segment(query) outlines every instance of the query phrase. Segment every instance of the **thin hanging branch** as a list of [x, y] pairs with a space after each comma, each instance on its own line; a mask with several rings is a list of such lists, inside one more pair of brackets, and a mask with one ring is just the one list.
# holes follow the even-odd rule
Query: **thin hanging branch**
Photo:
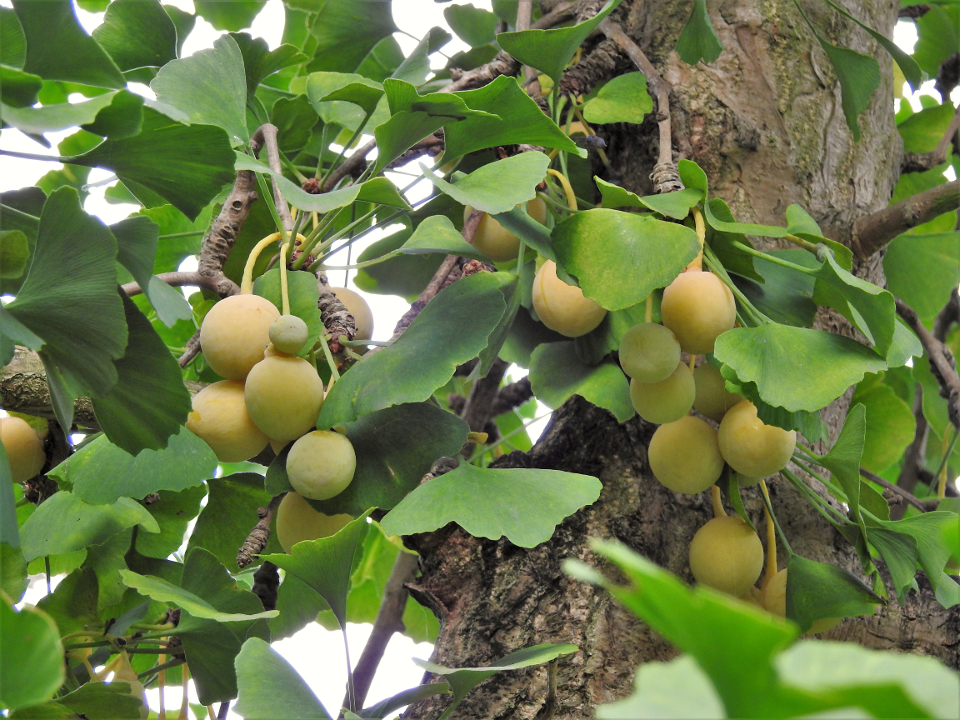
[[861, 467], [859, 470], [860, 475], [894, 493], [900, 496], [905, 501], [922, 512], [935, 511], [940, 502], [940, 499], [928, 500], [920, 500], [908, 491]]
[[618, 24], [607, 18], [599, 26], [606, 36], [614, 41], [644, 75], [656, 103], [656, 115], [659, 131], [659, 156], [651, 177], [654, 183], [655, 193], [665, 193], [683, 189], [672, 154], [672, 137], [669, 98], [671, 87], [659, 74], [636, 43], [628, 36]]
[[956, 209], [960, 203], [960, 180], [954, 180], [910, 197], [856, 221], [853, 228], [851, 247], [860, 259], [867, 259], [892, 240], [908, 230], [931, 220], [945, 213]]
[[915, 311], [898, 298], [896, 298], [896, 309], [901, 318], [908, 324], [917, 336], [923, 346], [930, 363], [931, 370], [939, 382], [941, 389], [941, 395], [947, 399], [948, 405], [948, 416], [954, 427], [960, 430], [960, 377], [958, 377], [955, 361], [950, 351], [945, 344], [932, 335], [921, 322]]
[[[353, 672], [355, 702], [357, 707], [363, 706], [377, 669], [393, 634], [405, 630], [401, 619], [406, 606], [409, 593], [405, 585], [416, 579], [419, 557], [406, 552], [401, 552], [396, 559], [386, 584], [380, 606], [369, 637]], [[345, 697], [342, 706], [348, 707], [349, 697]]]
[[960, 126], [960, 107], [957, 107], [949, 127], [933, 151], [926, 153], [905, 153], [901, 165], [901, 173], [912, 172], [919, 172], [931, 169], [945, 163], [947, 159], [947, 152], [954, 140]]

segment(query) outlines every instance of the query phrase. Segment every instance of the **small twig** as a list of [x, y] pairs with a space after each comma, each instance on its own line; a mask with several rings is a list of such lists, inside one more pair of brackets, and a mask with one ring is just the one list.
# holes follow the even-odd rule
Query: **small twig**
[[930, 5], [924, 4], [920, 4], [901, 8], [898, 10], [898, 18], [905, 19], [916, 19], [923, 16], [931, 9]]
[[960, 299], [958, 299], [958, 288], [954, 287], [951, 291], [949, 300], [937, 316], [934, 321], [931, 329], [933, 336], [944, 343], [947, 334], [954, 324], [960, 322]]
[[331, 172], [321, 188], [321, 192], [325, 193], [333, 190], [342, 179], [348, 176], [356, 178], [362, 173], [366, 166], [366, 156], [376, 148], [376, 141], [371, 141], [360, 147], [338, 167]]
[[499, 390], [490, 410], [490, 417], [496, 417], [519, 407], [526, 403], [533, 395], [531, 384], [529, 377], [524, 377], [516, 382], [506, 385]]
[[281, 493], [271, 499], [267, 507], [258, 509], [259, 520], [244, 542], [237, 555], [237, 565], [241, 570], [253, 562], [253, 556], [260, 554], [266, 546], [270, 536], [270, 525], [276, 510], [286, 493]]
[[893, 239], [910, 229], [957, 208], [960, 203], [960, 180], [955, 180], [912, 196], [870, 215], [857, 220], [853, 227], [851, 246], [857, 256], [861, 259], [867, 259]]
[[[281, 162], [277, 138], [278, 128], [270, 123], [266, 123], [258, 128], [251, 140], [252, 145], [255, 141], [261, 144], [267, 151], [269, 168], [277, 173], [282, 173], [283, 169]], [[293, 220], [287, 203], [282, 194], [275, 178], [271, 178], [274, 201], [284, 231], [289, 234], [293, 227]]]
[[278, 567], [274, 564], [268, 561], [264, 561], [254, 574], [254, 582], [251, 588], [252, 592], [259, 597], [263, 605], [264, 609], [268, 611], [276, 609], [280, 582]]
[[861, 467], [859, 470], [860, 475], [877, 484], [895, 493], [901, 497], [907, 502], [923, 512], [935, 510], [939, 503], [939, 499], [925, 501], [917, 498], [910, 492]]
[[945, 163], [947, 158], [947, 153], [960, 126], [960, 107], [957, 107], [949, 127], [933, 151], [925, 153], [905, 153], [901, 165], [901, 173], [926, 171]]
[[[402, 617], [406, 607], [408, 592], [405, 585], [415, 579], [418, 569], [418, 556], [403, 552], [399, 552], [385, 586], [381, 603], [369, 637], [353, 671], [355, 702], [357, 707], [363, 707], [378, 666], [382, 659], [392, 634], [403, 631]], [[345, 697], [342, 706], [347, 707], [349, 698]]]
[[659, 149], [658, 160], [651, 175], [656, 193], [665, 193], [683, 189], [672, 155], [672, 141], [669, 99], [671, 88], [670, 84], [662, 78], [641, 50], [619, 25], [607, 18], [599, 26], [606, 36], [614, 41], [645, 76], [650, 90], [656, 101], [656, 115], [659, 131]]
[[915, 311], [898, 298], [896, 298], [896, 309], [901, 318], [908, 324], [917, 336], [923, 346], [929, 360], [932, 372], [939, 382], [941, 389], [941, 395], [947, 399], [948, 405], [948, 416], [954, 427], [960, 429], [960, 382], [952, 355], [946, 345], [931, 334], [923, 325]]
[[[158, 274], [156, 277], [167, 284], [173, 286], [197, 286], [209, 290], [222, 298], [240, 293], [239, 286], [223, 274], [213, 275], [202, 274], [198, 271], [192, 272], [183, 272], [178, 271]], [[144, 292], [137, 282], [130, 282], [121, 286], [122, 290], [130, 297]]]
[[201, 348], [200, 341], [200, 333], [198, 329], [185, 345], [182, 353], [178, 359], [178, 363], [181, 369], [186, 367], [200, 352]]
[[[462, 419], [466, 421], [471, 431], [476, 432], [482, 432], [490, 419], [493, 406], [498, 394], [498, 390], [509, 364], [497, 357], [486, 376], [475, 381], [460, 415]], [[468, 442], [461, 450], [461, 455], [468, 460], [472, 454], [475, 447], [474, 443]]]
[[[400, 336], [419, 314], [430, 300], [442, 289], [447, 278], [457, 263], [457, 255], [448, 255], [435, 273], [431, 280], [408, 310], [401, 318], [395, 327], [391, 342], [395, 341]], [[465, 223], [461, 235], [468, 243], [472, 242], [473, 236], [483, 216], [482, 212], [474, 210]], [[376, 348], [370, 352], [376, 352]]]

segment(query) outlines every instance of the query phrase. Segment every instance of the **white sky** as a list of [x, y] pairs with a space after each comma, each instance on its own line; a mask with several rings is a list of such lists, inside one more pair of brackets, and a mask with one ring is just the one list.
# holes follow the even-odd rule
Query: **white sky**
[[[336, 714], [347, 683], [341, 634], [328, 632], [314, 623], [292, 637], [273, 644], [273, 648], [291, 663], [313, 689], [329, 712]], [[433, 647], [428, 644], [416, 644], [405, 637], [396, 634], [391, 641], [368, 696], [369, 705], [420, 683], [423, 671], [410, 661], [410, 657], [429, 658]], [[433, 26], [446, 27], [443, 10], [447, 5], [428, 0], [393, 0], [394, 20], [398, 27], [419, 39]], [[63, 167], [57, 163], [44, 163], [5, 156], [0, 161], [0, 192], [32, 185], [48, 171]], [[401, 298], [363, 293], [351, 285], [368, 300], [375, 314], [374, 339], [388, 339], [396, 322], [409, 306]], [[272, 50], [280, 44], [283, 28], [282, 0], [269, 0], [255, 21], [252, 33], [265, 39]], [[91, 188], [84, 209], [110, 225], [137, 211], [138, 206], [109, 204], [104, 199], [105, 185]], [[76, 129], [46, 134], [53, 148], [46, 150], [16, 130], [6, 129], [0, 135], [0, 148], [24, 152], [56, 154], [56, 145]], [[210, 46], [221, 34], [200, 17], [184, 45], [183, 57]], [[363, 648], [372, 626], [351, 624], [348, 628], [351, 657], [355, 663]], [[896, 28], [895, 41], [910, 52], [917, 38], [914, 23], [900, 22]], [[46, 593], [44, 578], [35, 577], [24, 599], [28, 603], [34, 603]], [[904, 96], [916, 110], [921, 109], [919, 95], [936, 95], [929, 80], [916, 94], [910, 94], [906, 85]], [[103, 15], [76, 10], [79, 18], [88, 33], [101, 23]], [[355, 244], [353, 254], [354, 259], [371, 243], [384, 236], [383, 232], [373, 232]], [[408, 200], [415, 202], [427, 196], [431, 186], [424, 181], [408, 193]], [[441, 51], [450, 56], [468, 47], [455, 36]], [[416, 40], [398, 32], [395, 37], [406, 54], [416, 46]], [[89, 183], [95, 184], [113, 176], [109, 171], [96, 168], [90, 172]], [[166, 708], [178, 708], [181, 696], [173, 689], [166, 692]], [[163, 0], [190, 13], [195, 12], [192, 0]], [[531, 436], [537, 438], [547, 423], [546, 418], [530, 427]], [[410, 177], [387, 172], [398, 185], [407, 185]], [[515, 381], [527, 373], [514, 365], [508, 377]], [[330, 279], [335, 286], [343, 283], [343, 271], [333, 271]], [[148, 691], [151, 707], [158, 708], [158, 692]], [[474, 6], [490, 9], [490, 0], [471, 0]], [[181, 269], [196, 269], [195, 260], [188, 259]], [[130, 89], [150, 95], [149, 88], [141, 85]], [[542, 415], [549, 409], [540, 404], [536, 415]], [[11, 0], [0, 0], [0, 6], [11, 7]], [[960, 102], [960, 89], [953, 99]], [[414, 162], [409, 170], [419, 171]], [[195, 692], [191, 691], [191, 700], [196, 701]], [[362, 144], [373, 137], [363, 137]], [[231, 711], [230, 718], [240, 718]]]

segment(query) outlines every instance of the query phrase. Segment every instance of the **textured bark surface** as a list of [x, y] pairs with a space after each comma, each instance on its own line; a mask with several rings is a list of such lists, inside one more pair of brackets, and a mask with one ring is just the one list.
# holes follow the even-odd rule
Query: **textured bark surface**
[[[682, 497], [664, 488], [651, 475], [645, 451], [655, 427], [636, 418], [621, 426], [607, 413], [576, 397], [556, 412], [548, 430], [529, 454], [513, 453], [498, 465], [552, 468], [598, 476], [605, 486], [599, 501], [562, 522], [551, 541], [530, 550], [471, 537], [454, 525], [409, 540], [422, 556], [422, 576], [410, 591], [441, 618], [441, 631], [432, 661], [453, 667], [483, 665], [520, 648], [539, 643], [576, 643], [581, 651], [554, 663], [557, 690], [554, 703], [548, 702], [549, 667], [496, 675], [469, 694], [453, 716], [457, 718], [589, 718], [597, 705], [630, 694], [636, 668], [641, 662], [670, 659], [677, 652], [598, 589], [573, 581], [560, 570], [565, 557], [598, 562], [586, 546], [590, 537], [616, 539], [691, 583], [686, 551], [696, 530], [712, 516], [708, 494]], [[867, 35], [836, 14], [811, 6], [807, 11], [829, 41], [877, 57], [884, 80], [860, 122], [864, 137], [855, 144], [840, 107], [840, 90], [828, 61], [789, 0], [728, 0], [708, 6], [725, 51], [714, 64], [684, 65], [672, 50], [690, 11], [690, 4], [626, 1], [614, 15], [674, 87], [671, 99], [675, 158], [692, 158], [709, 174], [712, 195], [725, 199], [739, 220], [783, 225], [788, 204], [799, 203], [818, 221], [827, 236], [847, 243], [855, 220], [888, 204], [900, 164], [901, 143], [892, 118], [891, 62]], [[952, 667], [960, 666], [960, 617], [941, 608], [920, 576], [921, 593], [912, 593], [902, 608], [894, 601], [871, 617], [846, 620], [825, 636], [875, 647], [934, 655]], [[852, 548], [786, 482], [777, 478], [769, 483], [773, 504], [796, 553], [859, 572], [859, 562]], [[656, 125], [649, 117], [644, 124], [602, 127], [613, 169], [627, 188], [642, 195], [651, 192], [649, 175], [657, 157]], [[870, 26], [891, 35], [899, 4], [894, 0], [841, 3]], [[441, 695], [410, 708], [404, 717], [437, 718], [450, 701]], [[822, 413], [835, 438], [849, 403], [849, 392]], [[819, 328], [855, 335], [843, 318], [822, 311], [816, 320]], [[879, 253], [855, 268], [858, 275], [883, 284]], [[748, 510], [761, 527], [763, 510], [756, 487], [743, 492]]]

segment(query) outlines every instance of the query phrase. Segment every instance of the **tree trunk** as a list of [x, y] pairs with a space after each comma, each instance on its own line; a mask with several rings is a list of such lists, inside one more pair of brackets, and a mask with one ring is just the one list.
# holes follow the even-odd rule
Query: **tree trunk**
[[[551, 541], [532, 549], [474, 538], [454, 525], [409, 540], [422, 556], [422, 576], [410, 591], [439, 615], [442, 626], [432, 661], [451, 666], [480, 666], [521, 648], [540, 643], [576, 643], [581, 651], [550, 666], [496, 675], [468, 695], [455, 714], [457, 718], [552, 718], [571, 720], [592, 717], [595, 706], [628, 695], [639, 663], [671, 658], [677, 651], [599, 589], [573, 580], [561, 571], [561, 562], [569, 556], [597, 564], [587, 545], [589, 537], [614, 538], [691, 583], [686, 551], [696, 530], [712, 516], [708, 494], [685, 496], [673, 494], [652, 477], [646, 449], [655, 427], [636, 418], [620, 426], [609, 414], [576, 397], [559, 410], [533, 451], [503, 457], [497, 466], [552, 468], [598, 476], [605, 486], [599, 500], [561, 523]], [[891, 60], [864, 32], [822, 4], [804, 4], [828, 41], [877, 57], [882, 69], [883, 82], [860, 121], [864, 136], [855, 144], [841, 110], [839, 85], [826, 57], [790, 0], [726, 0], [708, 5], [724, 50], [717, 62], [689, 67], [671, 51], [691, 9], [691, 3], [625, 1], [614, 15], [672, 85], [671, 106], [675, 158], [694, 159], [708, 174], [712, 196], [723, 197], [739, 220], [783, 225], [786, 206], [796, 202], [810, 212], [828, 237], [849, 242], [853, 221], [886, 205], [896, 182], [902, 148], [893, 117]], [[872, 617], [849, 619], [826, 635], [873, 647], [929, 654], [956, 668], [960, 663], [960, 618], [940, 608], [921, 576], [920, 587], [901, 608], [894, 599]], [[788, 484], [775, 478], [769, 485], [773, 504], [795, 551], [802, 556], [860, 571], [855, 551]], [[657, 155], [655, 122], [606, 127], [611, 164], [625, 187], [642, 195], [651, 192], [649, 176]], [[845, 1], [848, 10], [869, 25], [891, 37], [898, 6], [897, 0]], [[436, 718], [450, 701], [441, 695], [408, 709], [408, 717]], [[849, 393], [822, 412], [835, 439], [849, 405]], [[852, 335], [850, 327], [834, 313], [820, 312], [817, 327]], [[883, 285], [878, 255], [856, 267], [857, 274]], [[744, 499], [751, 516], [759, 522], [763, 513], [756, 489], [746, 489]], [[553, 672], [557, 693], [547, 693]]]

